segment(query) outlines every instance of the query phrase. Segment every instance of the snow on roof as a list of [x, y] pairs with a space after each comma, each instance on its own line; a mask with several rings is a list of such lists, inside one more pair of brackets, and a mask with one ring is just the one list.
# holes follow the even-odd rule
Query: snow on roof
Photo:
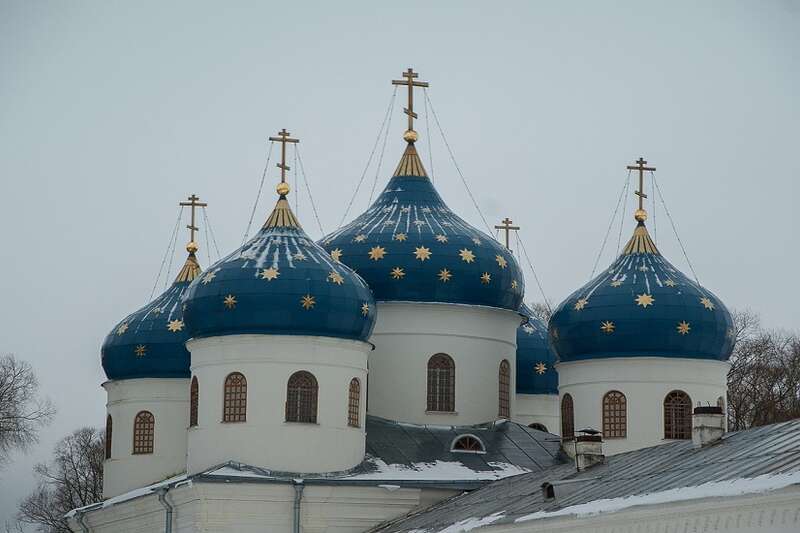
[[98, 509], [105, 508], [110, 506], [154, 493], [160, 489], [172, 485], [191, 484], [191, 480], [188, 479], [186, 474], [181, 474], [150, 485], [132, 490], [117, 496], [92, 504], [72, 510], [64, 516], [71, 517], [80, 512], [92, 511]]

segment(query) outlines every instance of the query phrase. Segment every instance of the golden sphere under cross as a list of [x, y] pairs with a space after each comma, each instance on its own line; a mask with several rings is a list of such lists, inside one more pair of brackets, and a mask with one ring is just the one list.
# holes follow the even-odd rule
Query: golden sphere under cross
[[196, 253], [199, 248], [198, 244], [194, 241], [190, 241], [186, 246], [186, 248], [187, 252], [192, 253]]
[[288, 194], [290, 190], [289, 184], [284, 182], [277, 184], [276, 190], [279, 195], [284, 196]]
[[416, 131], [410, 129], [405, 131], [403, 135], [403, 139], [407, 142], [412, 143], [417, 141], [418, 139], [418, 135]]
[[639, 222], [644, 222], [647, 218], [647, 212], [643, 209], [637, 209], [634, 214], [634, 218]]

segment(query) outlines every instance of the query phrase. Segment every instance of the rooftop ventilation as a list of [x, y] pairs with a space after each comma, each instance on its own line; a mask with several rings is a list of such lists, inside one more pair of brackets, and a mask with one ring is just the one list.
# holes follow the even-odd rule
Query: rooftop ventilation
[[694, 408], [692, 420], [692, 440], [694, 448], [702, 448], [713, 444], [721, 440], [725, 432], [725, 418], [722, 406], [716, 405], [714, 406], [699, 406]]
[[454, 439], [451, 445], [451, 452], [466, 453], [472, 453], [481, 454], [486, 453], [485, 447], [482, 441], [476, 436], [471, 434], [459, 435]]

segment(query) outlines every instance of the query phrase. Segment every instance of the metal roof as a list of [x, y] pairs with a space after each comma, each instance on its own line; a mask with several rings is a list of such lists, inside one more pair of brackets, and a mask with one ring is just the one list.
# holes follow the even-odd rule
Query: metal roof
[[[501, 512], [502, 518], [492, 521], [492, 525], [514, 522], [518, 518], [542, 511], [549, 512], [599, 500], [650, 494], [666, 490], [700, 486], [707, 483], [753, 478], [759, 476], [800, 472], [800, 419], [727, 434], [717, 443], [704, 448], [694, 449], [690, 440], [674, 442], [608, 457], [605, 463], [577, 474], [573, 464], [561, 465], [542, 471], [506, 478], [469, 493], [445, 501], [421, 512], [382, 525], [372, 531], [399, 532], [414, 530], [437, 531], [460, 521], [472, 518], [480, 519]], [[542, 483], [561, 480], [578, 480], [567, 494], [554, 500], [544, 501], [541, 487]]]

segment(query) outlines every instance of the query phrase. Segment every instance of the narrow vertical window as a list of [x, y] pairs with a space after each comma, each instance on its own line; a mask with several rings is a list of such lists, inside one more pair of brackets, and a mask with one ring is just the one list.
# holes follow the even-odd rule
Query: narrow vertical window
[[190, 422], [189, 426], [194, 427], [198, 425], [198, 417], [199, 395], [199, 386], [198, 381], [196, 376], [193, 376], [191, 381], [190, 390]]
[[618, 391], [610, 391], [604, 395], [602, 403], [603, 425], [603, 436], [607, 438], [619, 437], [624, 438], [627, 434], [627, 403], [625, 395]]
[[569, 440], [574, 438], [574, 411], [573, 400], [570, 394], [566, 394], [562, 397], [561, 406], [561, 435], [563, 440]]
[[360, 427], [359, 419], [360, 399], [360, 391], [361, 389], [359, 380], [357, 378], [353, 378], [350, 382], [349, 388], [348, 407], [348, 425], [352, 427]]
[[500, 418], [510, 418], [510, 385], [511, 379], [510, 366], [507, 360], [503, 360], [500, 364], [499, 371], [499, 407], [498, 414]]
[[237, 371], [228, 375], [225, 380], [224, 389], [223, 422], [246, 422], [247, 398], [247, 382], [245, 376]]
[[665, 397], [664, 404], [664, 439], [691, 439], [692, 417], [691, 399], [684, 391], [676, 390], [671, 392]]
[[310, 373], [306, 371], [298, 371], [291, 375], [287, 384], [287, 391], [285, 411], [285, 422], [317, 423], [317, 414], [318, 384], [316, 378]]
[[110, 459], [111, 457], [112, 440], [113, 422], [112, 418], [109, 413], [106, 420], [105, 437], [105, 459]]
[[133, 442], [133, 454], [152, 454], [154, 450], [154, 428], [155, 424], [154, 415], [148, 411], [141, 411], [136, 416], [134, 421]]
[[446, 354], [436, 354], [429, 359], [427, 367], [427, 411], [434, 412], [451, 412], [455, 411], [455, 365], [453, 359]]

